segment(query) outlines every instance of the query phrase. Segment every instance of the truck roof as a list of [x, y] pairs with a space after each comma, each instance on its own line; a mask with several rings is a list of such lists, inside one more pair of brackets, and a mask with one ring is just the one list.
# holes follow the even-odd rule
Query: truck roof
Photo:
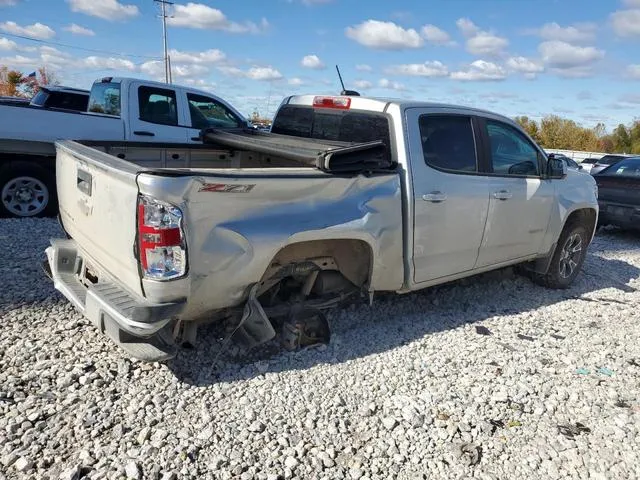
[[[403, 110], [409, 108], [428, 108], [451, 109], [468, 111], [471, 114], [488, 114], [500, 117], [513, 123], [513, 120], [505, 116], [492, 111], [471, 107], [452, 104], [391, 98], [379, 97], [353, 96], [348, 96], [351, 100], [350, 109], [366, 110], [377, 112], [385, 112], [391, 104]], [[329, 98], [336, 97], [343, 98], [346, 96], [336, 95], [296, 95], [287, 97], [283, 100], [282, 105], [297, 105], [312, 106], [315, 98], [319, 96]]]

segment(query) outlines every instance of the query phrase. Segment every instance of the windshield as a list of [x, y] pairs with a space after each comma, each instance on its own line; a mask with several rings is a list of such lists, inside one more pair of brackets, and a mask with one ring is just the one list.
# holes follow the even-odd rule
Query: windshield
[[622, 160], [625, 157], [621, 157], [612, 155], [606, 155], [596, 162], [602, 165], [611, 165], [616, 163]]
[[640, 157], [634, 158], [623, 160], [600, 173], [600, 175], [609, 176], [636, 177], [640, 177]]
[[47, 99], [49, 95], [46, 91], [41, 89], [32, 99], [30, 103], [32, 104], [30, 105], [40, 106], [44, 106], [46, 103]]

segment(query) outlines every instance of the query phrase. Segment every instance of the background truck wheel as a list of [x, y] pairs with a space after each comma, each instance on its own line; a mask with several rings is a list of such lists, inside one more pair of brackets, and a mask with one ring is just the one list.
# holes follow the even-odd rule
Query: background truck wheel
[[31, 217], [41, 217], [54, 215], [57, 210], [57, 200], [54, 174], [45, 168], [29, 162], [16, 161], [7, 164], [0, 169], [0, 217], [16, 217], [20, 218]]
[[579, 223], [572, 223], [566, 225], [560, 237], [547, 274], [537, 275], [533, 279], [539, 284], [550, 288], [559, 289], [566, 289], [571, 285], [581, 269], [586, 256], [586, 252], [589, 240], [586, 227]]

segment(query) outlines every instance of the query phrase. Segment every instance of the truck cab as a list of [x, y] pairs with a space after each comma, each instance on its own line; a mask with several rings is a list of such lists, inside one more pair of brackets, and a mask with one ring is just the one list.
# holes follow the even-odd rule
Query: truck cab
[[[208, 92], [181, 86], [131, 78], [106, 77], [95, 81], [86, 99], [85, 91], [59, 87], [45, 87], [34, 99], [41, 107], [25, 106], [0, 102], [0, 216], [27, 217], [52, 215], [57, 213], [57, 198], [55, 190], [55, 141], [64, 139], [84, 141], [127, 141], [168, 146], [177, 145], [201, 144], [200, 131], [204, 128], [231, 129], [245, 128], [249, 123], [238, 111], [222, 99]], [[79, 102], [84, 102], [84, 111], [79, 111]], [[55, 99], [67, 99], [56, 103]]]

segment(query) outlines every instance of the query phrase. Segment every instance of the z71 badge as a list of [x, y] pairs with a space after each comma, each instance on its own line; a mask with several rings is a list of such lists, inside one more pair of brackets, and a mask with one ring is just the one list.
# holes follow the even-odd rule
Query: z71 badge
[[204, 183], [198, 191], [201, 192], [231, 193], [247, 193], [251, 191], [255, 186], [255, 184], [214, 184]]

